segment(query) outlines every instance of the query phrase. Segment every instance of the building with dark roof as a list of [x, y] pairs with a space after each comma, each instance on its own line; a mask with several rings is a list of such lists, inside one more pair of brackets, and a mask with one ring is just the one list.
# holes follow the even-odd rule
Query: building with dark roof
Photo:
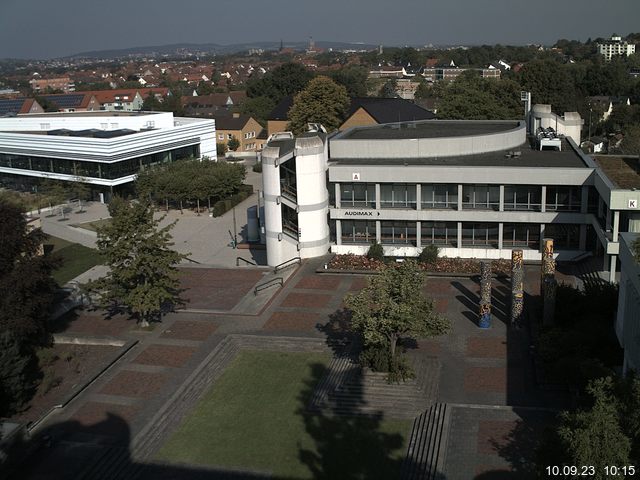
[[[398, 98], [362, 97], [355, 97], [350, 99], [350, 103], [345, 120], [338, 130], [343, 130], [357, 126], [363, 126], [394, 122], [429, 120], [436, 118], [435, 114], [407, 100]], [[293, 103], [293, 97], [287, 96], [281, 100], [271, 112], [267, 121], [267, 129], [269, 135], [279, 132], [285, 131], [288, 123], [288, 113]]]
[[80, 92], [78, 93], [56, 94], [50, 94], [40, 95], [39, 97], [56, 107], [59, 112], [72, 112], [95, 111], [100, 111], [100, 104], [94, 95], [88, 92]]
[[0, 99], [0, 117], [7, 116], [14, 116], [19, 114], [34, 113], [44, 113], [44, 110], [35, 99], [22, 97], [20, 98], [12, 98]]
[[264, 142], [257, 140], [264, 128], [254, 119], [248, 115], [242, 115], [238, 113], [214, 116], [216, 123], [217, 143], [227, 144], [233, 138], [237, 139], [240, 145], [236, 151], [239, 153], [244, 152], [255, 152], [261, 149]]

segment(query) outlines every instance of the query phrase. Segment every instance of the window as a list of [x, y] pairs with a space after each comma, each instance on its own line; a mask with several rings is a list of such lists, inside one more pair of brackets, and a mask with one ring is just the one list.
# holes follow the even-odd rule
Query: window
[[282, 226], [283, 232], [291, 236], [297, 240], [299, 232], [298, 223], [298, 215], [295, 210], [291, 208], [286, 205], [282, 204]]
[[458, 189], [457, 185], [451, 184], [426, 184], [421, 186], [421, 206], [425, 209], [457, 209], [458, 195]]
[[540, 246], [540, 226], [537, 224], [509, 224], [505, 223], [503, 226], [503, 245], [505, 248], [516, 247], [524, 247], [538, 250]]
[[227, 134], [227, 139], [230, 140], [233, 138], [233, 134]]
[[541, 211], [541, 206], [542, 190], [540, 186], [505, 186], [504, 210], [532, 211]]
[[368, 244], [376, 240], [376, 227], [375, 222], [365, 221], [353, 221], [341, 220], [342, 243], [348, 244]]
[[348, 183], [344, 184], [341, 184], [341, 208], [356, 207], [375, 208], [376, 201], [375, 192], [375, 184], [365, 183]]
[[219, 140], [224, 140], [224, 134], [219, 134], [218, 137]]
[[395, 244], [416, 245], [416, 222], [392, 221], [381, 221], [381, 243], [386, 244]]
[[478, 246], [481, 247], [498, 247], [498, 224], [488, 223], [462, 223], [462, 247], [469, 247]]
[[41, 123], [40, 126], [41, 130], [49, 130], [50, 128], [50, 124], [48, 123]]
[[285, 162], [280, 165], [280, 180], [281, 192], [283, 196], [288, 198], [293, 201], [297, 201], [297, 189], [296, 166], [296, 159], [295, 157]]
[[457, 246], [457, 222], [421, 222], [421, 245], [430, 245]]
[[564, 211], [579, 212], [581, 205], [581, 187], [548, 186], [547, 188], [546, 199], [546, 211]]
[[545, 226], [544, 237], [546, 238], [550, 238], [554, 240], [554, 250], [575, 250], [579, 249], [579, 225], [569, 224], [548, 224]]
[[416, 208], [416, 184], [381, 184], [381, 197], [380, 202], [382, 208]]
[[499, 210], [500, 196], [500, 190], [498, 185], [463, 185], [463, 198], [462, 209]]

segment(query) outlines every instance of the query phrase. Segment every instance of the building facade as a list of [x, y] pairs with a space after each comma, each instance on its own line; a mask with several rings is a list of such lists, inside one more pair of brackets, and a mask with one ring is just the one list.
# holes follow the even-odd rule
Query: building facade
[[[286, 193], [300, 181], [299, 166], [307, 164], [305, 151], [292, 145], [299, 139], [288, 139], [288, 148], [273, 149], [271, 141], [264, 150], [273, 169], [264, 164], [265, 215], [268, 227], [267, 248], [269, 263], [286, 260], [298, 252], [302, 257], [330, 252], [365, 254], [373, 241], [381, 242], [387, 256], [402, 257], [417, 256], [426, 245], [437, 245], [444, 256], [482, 259], [511, 258], [512, 248], [523, 249], [525, 261], [541, 260], [541, 241], [548, 236], [554, 239], [557, 259], [564, 260], [578, 258], [590, 251], [602, 255], [613, 280], [615, 276], [619, 232], [640, 227], [640, 191], [620, 188], [609, 180], [602, 169], [578, 148], [581, 118], [569, 113], [555, 119], [547, 106], [535, 106], [529, 121], [421, 121], [352, 128], [330, 137], [326, 169], [317, 171], [313, 181], [307, 171], [305, 181], [325, 184], [314, 198], [305, 197], [304, 206], [297, 203], [297, 197]], [[320, 212], [311, 228], [300, 228], [300, 218], [311, 208]], [[309, 241], [319, 243], [313, 255], [306, 245]], [[297, 169], [286, 168], [293, 157]], [[329, 233], [328, 242], [324, 238], [325, 227]], [[318, 189], [304, 189], [306, 194]]]
[[215, 122], [211, 120], [184, 118], [174, 118], [172, 113], [162, 112], [77, 112], [34, 114], [0, 119], [0, 184], [19, 189], [35, 189], [42, 180], [82, 181], [90, 185], [95, 198], [106, 200], [115, 192], [134, 181], [138, 172], [148, 166], [191, 157], [198, 158], [207, 157], [216, 159], [216, 141]]
[[626, 41], [623, 41], [620, 36], [612, 36], [609, 40], [598, 44], [598, 52], [604, 57], [605, 61], [610, 61], [615, 56], [628, 56], [635, 53], [635, 44], [630, 44]]

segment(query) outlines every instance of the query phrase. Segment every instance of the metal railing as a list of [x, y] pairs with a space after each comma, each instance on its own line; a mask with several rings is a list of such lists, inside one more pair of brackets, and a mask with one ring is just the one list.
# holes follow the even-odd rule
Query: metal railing
[[248, 260], [241, 257], [236, 257], [236, 266], [239, 266], [239, 262], [242, 261], [246, 263], [247, 264], [257, 266], [257, 264], [253, 262]]
[[277, 285], [281, 287], [283, 286], [283, 278], [281, 277], [277, 277], [258, 285], [254, 288], [254, 295], [257, 295], [258, 292]]
[[301, 257], [295, 257], [293, 258], [288, 260], [274, 267], [274, 273], [276, 273], [281, 270], [287, 268], [295, 263], [301, 264]]

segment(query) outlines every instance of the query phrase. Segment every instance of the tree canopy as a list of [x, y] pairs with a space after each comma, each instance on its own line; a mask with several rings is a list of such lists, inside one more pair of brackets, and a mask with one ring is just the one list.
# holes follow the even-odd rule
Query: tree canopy
[[349, 105], [349, 98], [345, 87], [337, 84], [329, 78], [324, 76], [319, 76], [310, 81], [306, 88], [294, 97], [294, 102], [289, 112], [289, 124], [288, 128], [297, 135], [306, 131], [308, 123], [320, 123], [329, 131], [334, 131], [342, 124]]
[[263, 96], [270, 98], [276, 104], [283, 98], [287, 96], [294, 95], [301, 91], [313, 77], [313, 73], [300, 64], [289, 62], [278, 67], [259, 78], [250, 78], [247, 83], [247, 95], [252, 98]]
[[352, 313], [352, 328], [363, 336], [365, 347], [376, 347], [383, 346], [389, 350], [390, 371], [396, 360], [396, 345], [401, 337], [406, 336], [422, 338], [444, 334], [450, 330], [450, 322], [435, 311], [433, 300], [427, 299], [422, 290], [426, 275], [414, 260], [406, 260], [398, 266], [389, 266], [382, 270], [380, 274], [369, 278], [367, 286], [357, 294], [349, 294], [345, 299], [345, 304]]
[[100, 305], [110, 309], [124, 309], [145, 327], [150, 321], [159, 319], [164, 307], [181, 303], [177, 264], [188, 256], [171, 250], [172, 245], [170, 232], [176, 222], [161, 228], [159, 226], [161, 219], [153, 219], [153, 210], [148, 202], [128, 202], [117, 197], [108, 205], [111, 221], [97, 229], [97, 246], [109, 269], [107, 275], [86, 285], [88, 291], [96, 294]]

